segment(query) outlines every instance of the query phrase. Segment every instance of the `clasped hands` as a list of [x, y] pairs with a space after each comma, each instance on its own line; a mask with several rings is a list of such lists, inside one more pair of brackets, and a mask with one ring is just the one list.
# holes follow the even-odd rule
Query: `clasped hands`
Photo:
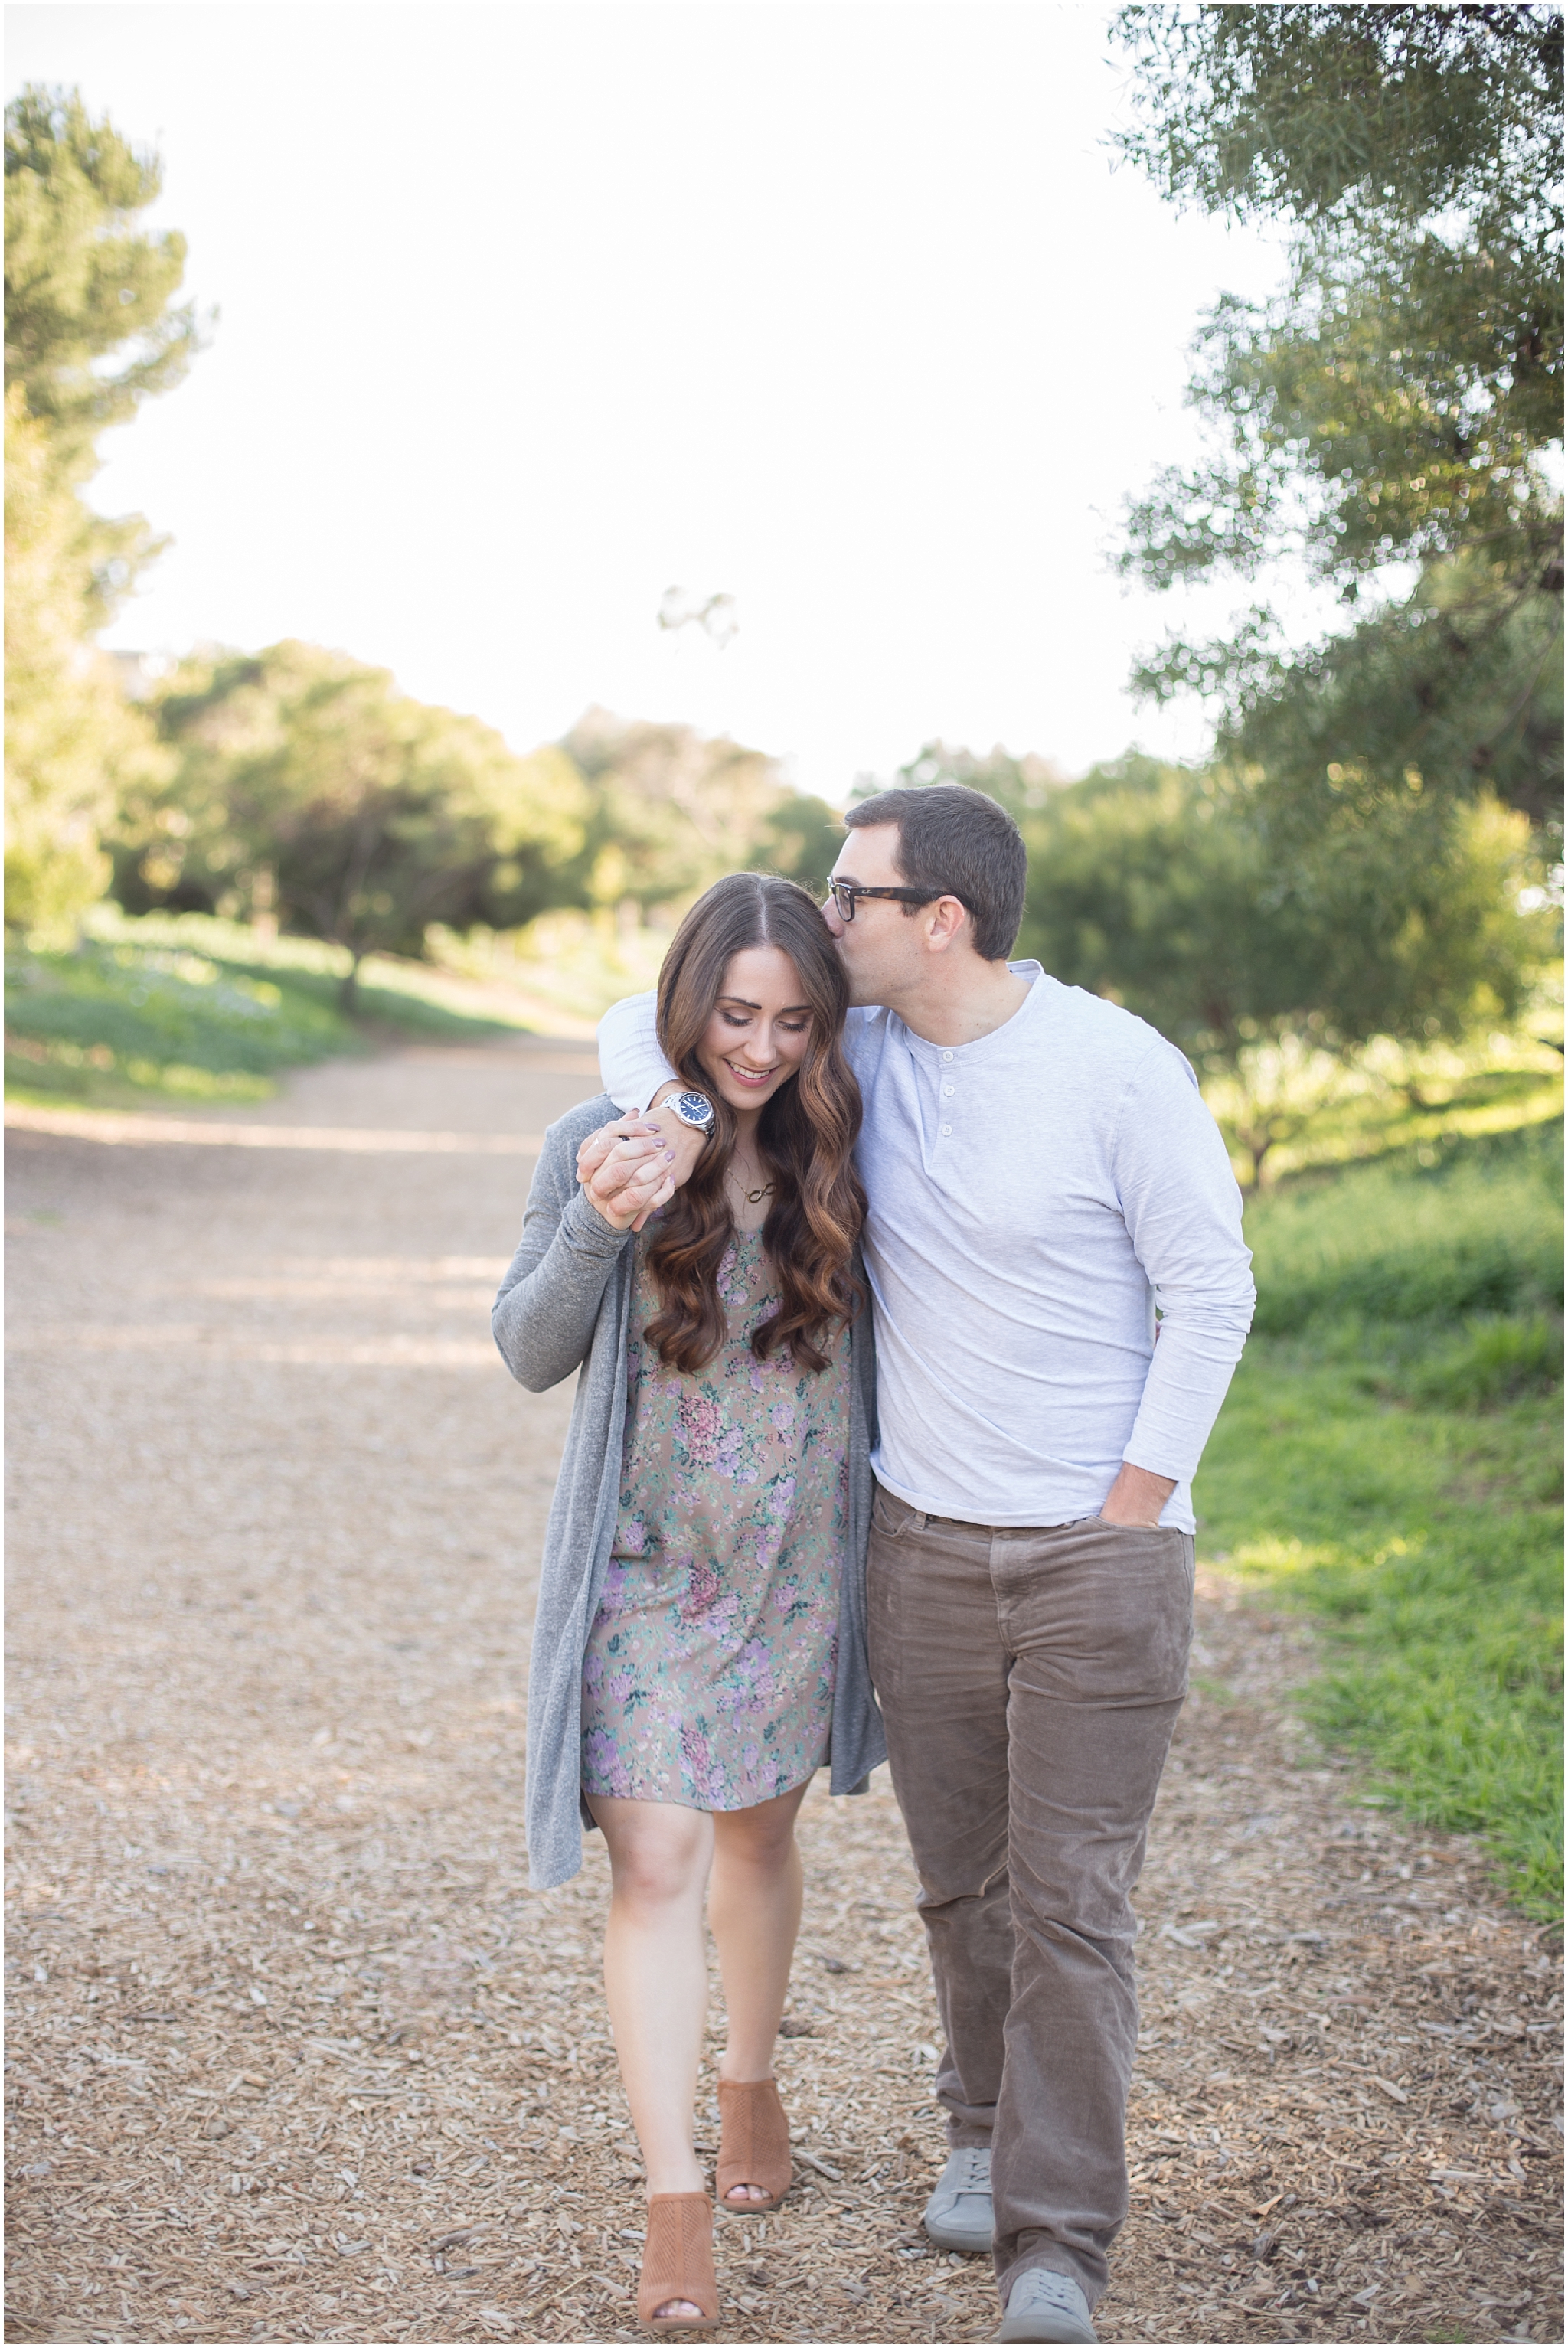
[[651, 1214], [666, 1202], [689, 1177], [706, 1144], [706, 1136], [667, 1113], [661, 1117], [658, 1097], [643, 1117], [619, 1117], [587, 1137], [577, 1149], [577, 1178], [601, 1219], [618, 1230], [642, 1231]]

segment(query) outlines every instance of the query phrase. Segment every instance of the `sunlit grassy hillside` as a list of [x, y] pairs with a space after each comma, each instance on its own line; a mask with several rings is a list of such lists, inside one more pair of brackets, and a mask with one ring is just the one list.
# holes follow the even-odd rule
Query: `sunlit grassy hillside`
[[342, 956], [308, 941], [281, 940], [263, 945], [238, 925], [185, 916], [130, 922], [109, 917], [70, 953], [14, 952], [5, 962], [5, 1084], [10, 1098], [109, 1107], [142, 1102], [235, 1102], [264, 1097], [284, 1068], [362, 1049], [380, 1035], [471, 1039], [525, 1024], [460, 982], [410, 964], [366, 963], [353, 1019], [345, 1017], [338, 1004]]
[[1256, 1199], [1246, 1214], [1260, 1292], [1257, 1327], [1199, 1478], [1200, 1549], [1319, 1614], [1331, 1630], [1329, 1666], [1308, 1701], [1323, 1730], [1365, 1754], [1394, 1797], [1430, 1824], [1480, 1832], [1494, 1843], [1517, 1896], [1537, 1915], [1561, 1910], [1562, 1327], [1562, 1144], [1558, 1128], [1542, 1126], [1478, 1142], [1451, 1142], [1425, 1167], [1409, 1152]]

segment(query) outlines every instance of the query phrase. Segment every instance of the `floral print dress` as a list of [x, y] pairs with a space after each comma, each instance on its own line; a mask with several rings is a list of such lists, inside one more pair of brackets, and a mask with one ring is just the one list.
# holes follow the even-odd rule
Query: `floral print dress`
[[737, 1234], [720, 1265], [717, 1282], [730, 1333], [723, 1349], [696, 1375], [665, 1367], [643, 1334], [659, 1307], [641, 1238], [629, 1334], [627, 1418], [619, 1513], [603, 1592], [583, 1662], [582, 1783], [585, 1792], [716, 1810], [743, 1809], [799, 1786], [826, 1760], [831, 1716], [841, 1582], [848, 1544], [849, 1340], [841, 1328], [820, 1346], [830, 1357], [820, 1374], [795, 1366], [787, 1348], [758, 1362], [747, 1340], [779, 1302], [759, 1234]]

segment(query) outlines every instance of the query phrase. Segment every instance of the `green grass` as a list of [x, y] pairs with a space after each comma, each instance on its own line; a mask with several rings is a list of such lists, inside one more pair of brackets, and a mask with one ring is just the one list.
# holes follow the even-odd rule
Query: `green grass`
[[74, 953], [14, 953], [6, 961], [5, 1079], [7, 1097], [42, 1103], [114, 1107], [152, 1100], [162, 1104], [244, 1102], [269, 1096], [280, 1071], [398, 1036], [467, 1042], [506, 1032], [510, 1023], [461, 1007], [462, 985], [396, 964], [367, 964], [354, 1018], [345, 1017], [338, 1004], [341, 957], [307, 941], [281, 940], [264, 947], [237, 925], [188, 917], [132, 922], [108, 913]]
[[1561, 1310], [1563, 1300], [1561, 1151], [1554, 1127], [1536, 1125], [1476, 1140], [1451, 1139], [1421, 1154], [1403, 1150], [1330, 1178], [1306, 1177], [1260, 1199], [1248, 1211], [1260, 1297], [1254, 1327], [1261, 1335], [1299, 1332], [1329, 1317], [1347, 1315], [1377, 1324], [1431, 1326], [1474, 1313], [1511, 1312], [1534, 1303]]
[[1425, 1823], [1487, 1837], [1521, 1905], [1539, 1918], [1562, 1914], [1561, 1138], [1553, 1128], [1449, 1144], [1424, 1166], [1410, 1152], [1326, 1179], [1305, 1180], [1248, 1207], [1260, 1294], [1258, 1323], [1197, 1485], [1202, 1551], [1320, 1617], [1330, 1635], [1327, 1669], [1305, 1699], [1322, 1732], [1364, 1756], [1391, 1795]]

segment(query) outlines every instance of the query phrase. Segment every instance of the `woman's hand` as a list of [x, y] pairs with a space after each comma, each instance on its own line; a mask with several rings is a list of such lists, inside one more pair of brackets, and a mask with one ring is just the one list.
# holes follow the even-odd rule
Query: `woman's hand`
[[[641, 1231], [649, 1215], [689, 1179], [707, 1145], [707, 1135], [676, 1117], [666, 1104], [683, 1086], [677, 1080], [662, 1086], [643, 1118], [620, 1117], [592, 1134], [578, 1147], [577, 1161], [578, 1180], [586, 1189], [622, 1137], [644, 1138], [650, 1151], [658, 1153], [668, 1175], [668, 1186], [657, 1197], [645, 1200], [631, 1228]], [[604, 1212], [597, 1195], [593, 1194], [595, 1207]]]
[[674, 1152], [665, 1142], [657, 1125], [645, 1120], [619, 1118], [591, 1135], [578, 1147], [577, 1178], [597, 1213], [616, 1230], [641, 1230], [651, 1213], [674, 1195]]

